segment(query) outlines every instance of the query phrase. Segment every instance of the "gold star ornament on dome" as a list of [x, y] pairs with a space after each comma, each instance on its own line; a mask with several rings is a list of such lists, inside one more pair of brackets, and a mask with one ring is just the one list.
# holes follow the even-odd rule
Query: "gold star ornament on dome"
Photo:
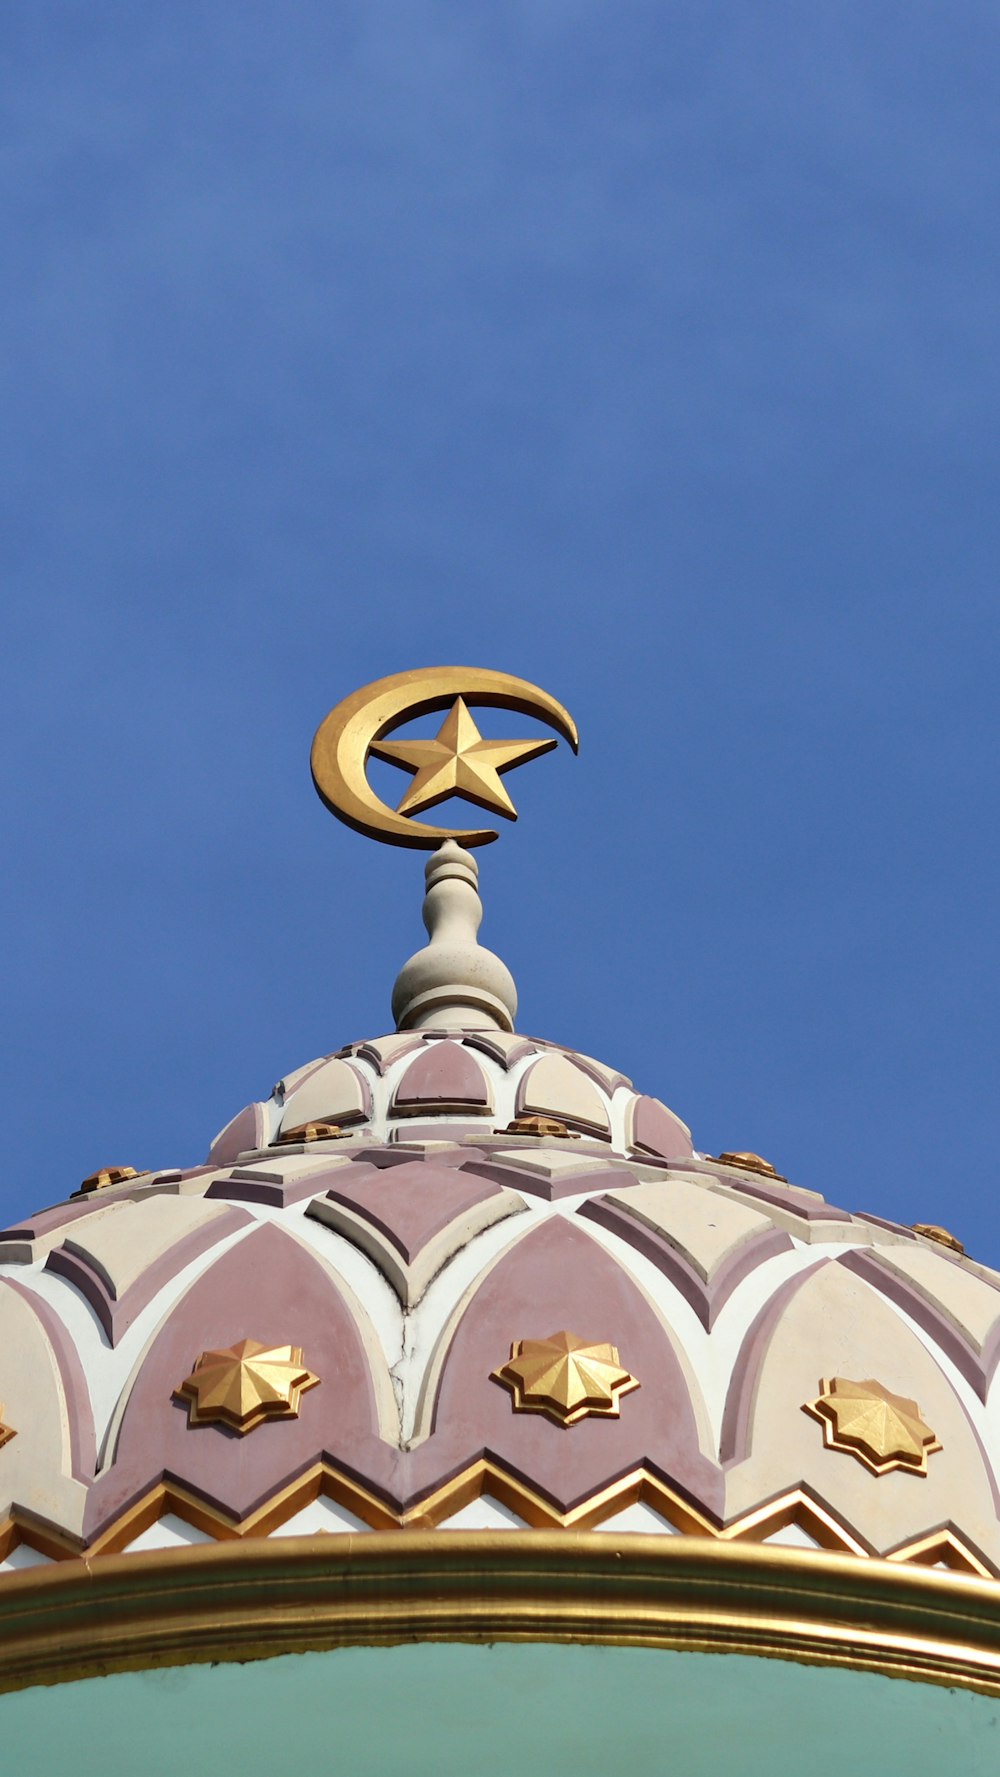
[[893, 1393], [873, 1378], [858, 1381], [836, 1376], [829, 1380], [821, 1379], [819, 1397], [803, 1406], [804, 1411], [822, 1423], [826, 1447], [853, 1455], [877, 1476], [898, 1469], [921, 1475], [927, 1474], [927, 1458], [943, 1447], [933, 1431], [922, 1420], [916, 1401]]
[[619, 1397], [641, 1386], [620, 1363], [618, 1348], [609, 1343], [592, 1343], [564, 1330], [542, 1339], [527, 1339], [513, 1343], [509, 1360], [492, 1373], [492, 1378], [511, 1392], [514, 1411], [541, 1412], [565, 1428], [587, 1417], [619, 1417]]
[[207, 1350], [200, 1355], [191, 1374], [175, 1389], [175, 1397], [188, 1403], [188, 1425], [223, 1424], [243, 1436], [268, 1419], [297, 1418], [301, 1394], [321, 1380], [304, 1366], [302, 1349], [294, 1345], [266, 1346], [248, 1337], [227, 1348]]

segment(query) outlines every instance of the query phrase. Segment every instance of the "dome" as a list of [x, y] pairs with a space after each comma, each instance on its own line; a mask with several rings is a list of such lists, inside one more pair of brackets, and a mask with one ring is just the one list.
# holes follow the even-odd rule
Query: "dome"
[[986, 1401], [1000, 1336], [1000, 1277], [933, 1237], [831, 1204], [753, 1156], [704, 1157], [674, 1113], [613, 1068], [545, 1041], [500, 1032], [439, 1029], [364, 1039], [296, 1070], [225, 1125], [201, 1167], [118, 1179], [113, 1172], [0, 1235], [0, 1347], [19, 1359], [5, 1367], [3, 1476], [8, 1542], [4, 1567], [200, 1541], [348, 1530], [570, 1528], [712, 1538], [728, 1545], [783, 1545], [991, 1574], [1000, 1570], [994, 1425]]
[[[851, 1206], [842, 1208], [753, 1153], [701, 1153], [680, 1115], [610, 1064], [516, 1030], [516, 992], [506, 967], [480, 946], [476, 861], [448, 840], [427, 864], [426, 946], [402, 966], [393, 997], [395, 1030], [349, 1042], [294, 1070], [223, 1124], [199, 1166], [145, 1173], [108, 1166], [63, 1200], [0, 1231], [0, 1685], [7, 1688], [165, 1664], [229, 1661], [396, 1643], [527, 1641], [772, 1656], [1000, 1692], [1000, 1424], [992, 1382], [1000, 1345], [1000, 1275], [973, 1260], [943, 1228], [901, 1226]], [[701, 1692], [686, 1676], [670, 1691], [675, 1717]]]

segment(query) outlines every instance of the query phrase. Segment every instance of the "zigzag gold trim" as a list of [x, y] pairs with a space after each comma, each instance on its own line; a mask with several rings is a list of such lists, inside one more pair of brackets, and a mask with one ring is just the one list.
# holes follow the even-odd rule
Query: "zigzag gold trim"
[[755, 1508], [714, 1533], [724, 1540], [735, 1541], [764, 1542], [770, 1537], [793, 1524], [806, 1531], [824, 1550], [870, 1558], [873, 1550], [860, 1540], [827, 1508], [823, 1506], [802, 1488], [797, 1488]]
[[404, 1528], [429, 1529], [439, 1527], [463, 1507], [482, 1495], [498, 1500], [535, 1529], [590, 1529], [640, 1500], [659, 1512], [670, 1526], [683, 1534], [717, 1536], [719, 1532], [709, 1519], [642, 1467], [614, 1482], [563, 1514], [540, 1494], [490, 1460], [480, 1459], [410, 1510], [402, 1521]]
[[[22, 1541], [57, 1563], [80, 1557], [103, 1559], [127, 1550], [136, 1538], [166, 1515], [176, 1515], [220, 1544], [266, 1538], [320, 1496], [332, 1499], [376, 1533], [404, 1532], [408, 1535], [437, 1530], [478, 1497], [494, 1498], [536, 1531], [593, 1531], [634, 1503], [646, 1504], [664, 1519], [666, 1531], [729, 1545], [760, 1545], [789, 1525], [798, 1525], [826, 1552], [874, 1560], [874, 1551], [826, 1506], [801, 1487], [759, 1505], [726, 1524], [719, 1524], [641, 1466], [562, 1513], [543, 1495], [487, 1457], [474, 1462], [402, 1515], [349, 1476], [326, 1464], [316, 1464], [280, 1490], [244, 1519], [236, 1519], [184, 1485], [169, 1480], [158, 1484], [131, 1504], [89, 1544], [17, 1507], [0, 1529], [0, 1562]], [[995, 1574], [982, 1555], [945, 1524], [891, 1551], [885, 1558], [892, 1563], [934, 1567], [942, 1562], [957, 1572], [995, 1580]]]
[[23, 1544], [46, 1556], [50, 1561], [57, 1562], [82, 1556], [85, 1546], [83, 1539], [53, 1525], [22, 1508], [15, 1507], [8, 1518], [0, 1525], [0, 1561], [6, 1560], [16, 1547]]
[[210, 1661], [237, 1661], [354, 1644], [386, 1645], [411, 1639], [478, 1642], [502, 1639], [629, 1645], [786, 1658], [980, 1690], [1000, 1697], [1000, 1617], [997, 1582], [878, 1559], [847, 1561], [835, 1554], [698, 1537], [625, 1536], [572, 1531], [414, 1532], [270, 1539], [261, 1537], [148, 1553], [73, 1560], [6, 1575], [0, 1589], [0, 1691], [76, 1679], [99, 1673]]
[[903, 1562], [933, 1567], [943, 1564], [951, 1570], [995, 1580], [996, 1575], [980, 1555], [950, 1529], [944, 1528], [920, 1537], [889, 1552], [886, 1559], [893, 1562]]
[[332, 1499], [375, 1530], [399, 1529], [401, 1521], [371, 1493], [327, 1465], [317, 1464], [280, 1490], [247, 1518], [235, 1520], [189, 1490], [172, 1481], [159, 1484], [131, 1506], [87, 1548], [88, 1558], [122, 1552], [144, 1531], [168, 1513], [176, 1515], [221, 1543], [266, 1537], [322, 1494]]

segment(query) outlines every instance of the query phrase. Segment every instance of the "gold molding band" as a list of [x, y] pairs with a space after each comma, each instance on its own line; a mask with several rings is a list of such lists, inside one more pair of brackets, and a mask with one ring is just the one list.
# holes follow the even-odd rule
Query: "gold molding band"
[[75, 1559], [4, 1576], [0, 1584], [0, 1691], [112, 1672], [209, 1661], [245, 1660], [355, 1644], [390, 1644], [413, 1639], [474, 1642], [504, 1639], [616, 1644], [747, 1654], [834, 1665], [1000, 1694], [1000, 1614], [996, 1582], [877, 1559], [863, 1561], [819, 1551], [688, 1538], [559, 1531], [413, 1531], [237, 1541], [147, 1553]]

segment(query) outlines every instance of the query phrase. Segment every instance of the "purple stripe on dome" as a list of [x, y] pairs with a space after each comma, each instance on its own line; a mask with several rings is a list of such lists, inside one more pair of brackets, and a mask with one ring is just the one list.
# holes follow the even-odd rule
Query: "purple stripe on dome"
[[633, 1104], [631, 1119], [630, 1145], [639, 1151], [668, 1159], [691, 1155], [693, 1151], [690, 1134], [680, 1120], [661, 1102], [646, 1095], [640, 1095]]
[[206, 1199], [241, 1202], [285, 1208], [291, 1207], [305, 1198], [315, 1194], [316, 1186], [314, 1179], [304, 1183], [301, 1179], [297, 1185], [286, 1185], [276, 1181], [270, 1184], [259, 1181], [230, 1179], [218, 1180], [205, 1192]]
[[621, 1087], [630, 1091], [633, 1087], [632, 1079], [615, 1069], [601, 1070], [599, 1066], [591, 1063], [588, 1058], [576, 1054], [574, 1058], [578, 1066], [586, 1073], [610, 1096]]
[[[171, 1189], [175, 1183], [184, 1182], [216, 1170], [213, 1166], [203, 1165], [183, 1171], [142, 1175], [130, 1184], [95, 1190], [85, 1196], [44, 1209], [25, 1218], [23, 1222], [0, 1231], [0, 1243], [8, 1242], [29, 1243], [95, 1212], [106, 1210], [113, 1205], [140, 1201], [149, 1196], [177, 1194]], [[0, 1263], [32, 1262], [31, 1254], [3, 1253]]]
[[205, 1226], [196, 1228], [154, 1259], [122, 1296], [117, 1298], [86, 1252], [65, 1243], [49, 1252], [45, 1268], [74, 1285], [92, 1307], [111, 1345], [115, 1346], [139, 1313], [148, 1306], [160, 1289], [188, 1264], [240, 1228], [250, 1225], [252, 1219], [246, 1212], [234, 1208], [224, 1210]]
[[560, 1047], [560, 1051], [594, 1082], [609, 1097], [620, 1087], [631, 1088], [633, 1083], [627, 1076], [610, 1067], [606, 1068], [573, 1050]]
[[391, 1038], [392, 1049], [383, 1057], [379, 1039], [369, 1039], [347, 1045], [335, 1053], [334, 1059], [345, 1059], [353, 1057], [366, 1062], [380, 1078], [398, 1060], [410, 1053], [414, 1053], [422, 1047], [424, 1036], [431, 1033], [409, 1036], [405, 1042]]
[[373, 1105], [371, 1085], [367, 1076], [349, 1060], [337, 1057], [325, 1060], [303, 1080], [298, 1082], [284, 1095], [280, 1128], [284, 1130], [311, 1122], [326, 1121], [334, 1123], [340, 1127], [367, 1122], [371, 1117]]
[[596, 1222], [621, 1238], [646, 1257], [672, 1282], [692, 1308], [707, 1331], [711, 1331], [719, 1313], [737, 1286], [762, 1263], [780, 1253], [795, 1250], [790, 1236], [776, 1228], [754, 1235], [719, 1265], [707, 1284], [683, 1254], [660, 1233], [631, 1215], [626, 1208], [607, 1196], [583, 1204], [577, 1213]]
[[381, 1168], [403, 1165], [413, 1161], [427, 1161], [441, 1166], [460, 1167], [471, 1154], [479, 1151], [467, 1145], [459, 1145], [464, 1129], [460, 1127], [453, 1146], [428, 1150], [422, 1145], [426, 1141], [452, 1141], [451, 1125], [431, 1125], [434, 1135], [425, 1135], [420, 1127], [407, 1124], [390, 1145], [370, 1145], [359, 1149], [353, 1157], [355, 1161]]
[[525, 1055], [533, 1053], [537, 1045], [531, 1039], [520, 1039], [508, 1047], [501, 1042], [494, 1039], [488, 1031], [462, 1033], [461, 1041], [466, 1047], [478, 1050], [496, 1062], [506, 1071]]
[[411, 1152], [380, 1144], [359, 1147], [352, 1156], [352, 1163], [379, 1168], [389, 1168], [406, 1164], [417, 1157]]
[[725, 1469], [744, 1460], [749, 1453], [749, 1433], [753, 1404], [761, 1369], [775, 1329], [791, 1299], [812, 1275], [831, 1261], [820, 1258], [786, 1280], [767, 1301], [751, 1324], [741, 1344], [731, 1375], [724, 1408], [720, 1439], [720, 1458]]
[[568, 1129], [583, 1133], [591, 1140], [610, 1142], [611, 1134], [606, 1095], [590, 1074], [585, 1073], [570, 1053], [550, 1047], [548, 1051], [531, 1062], [517, 1082], [515, 1106], [516, 1115], [541, 1115], [562, 1121]]
[[86, 1198], [72, 1203], [61, 1204], [29, 1216], [21, 1223], [3, 1230], [0, 1234], [0, 1241], [23, 1240], [32, 1241], [99, 1209], [106, 1209], [111, 1201], [121, 1201], [117, 1198], [110, 1198], [105, 1192], [95, 1191]]
[[354, 1181], [346, 1168], [333, 1187], [327, 1190], [325, 1197], [360, 1216], [388, 1240], [409, 1266], [426, 1245], [479, 1203], [501, 1195], [499, 1185], [475, 1181], [465, 1173], [422, 1163], [372, 1174]]
[[299, 1070], [295, 1070], [277, 1083], [272, 1096], [280, 1096], [282, 1103], [289, 1098], [330, 1060], [343, 1058], [342, 1054], [318, 1057], [312, 1064], [307, 1064]]
[[984, 1443], [982, 1435], [968, 1411], [964, 1402], [959, 1397], [959, 1407], [966, 1420], [978, 1449], [989, 1486], [995, 1511], [1000, 1518], [1000, 1487], [993, 1463]]
[[208, 1162], [215, 1167], [233, 1163], [241, 1153], [255, 1150], [263, 1145], [267, 1127], [265, 1106], [260, 1102], [254, 1102], [244, 1107], [225, 1127], [216, 1137], [209, 1151]]
[[742, 1175], [738, 1180], [726, 1175], [717, 1174], [719, 1183], [742, 1195], [749, 1196], [787, 1211], [809, 1223], [829, 1221], [850, 1222], [854, 1219], [850, 1212], [829, 1204], [822, 1200], [798, 1193], [795, 1187], [771, 1186], [748, 1181]]
[[[853, 1251], [836, 1261], [859, 1277], [911, 1317], [952, 1360], [978, 1396], [984, 1402], [1000, 1350], [1000, 1327], [995, 1323], [984, 1345], [981, 1358], [977, 1357], [952, 1324], [927, 1301], [905, 1285], [902, 1279], [880, 1267], [877, 1258], [861, 1251]], [[979, 1431], [959, 1393], [952, 1389], [952, 1396], [967, 1423], [980, 1454], [996, 1511], [1000, 1516], [1000, 1485]], [[849, 1263], [848, 1261], [870, 1259], [867, 1265]]]
[[913, 1229], [870, 1213], [862, 1212], [853, 1212], [853, 1220], [875, 1226], [902, 1236], [911, 1241], [916, 1240], [916, 1235]]
[[95, 1429], [89, 1390], [78, 1351], [63, 1322], [48, 1303], [12, 1278], [4, 1283], [29, 1305], [39, 1322], [53, 1353], [66, 1403], [72, 1478], [87, 1484], [93, 1479], [97, 1460]]
[[641, 1182], [624, 1168], [584, 1169], [579, 1172], [550, 1176], [520, 1168], [512, 1161], [476, 1160], [466, 1160], [464, 1170], [510, 1188], [553, 1202], [589, 1191], [614, 1191], [634, 1187]]
[[880, 1257], [866, 1250], [853, 1250], [843, 1255], [837, 1262], [872, 1286], [895, 1305], [909, 1315], [951, 1360], [982, 1401], [986, 1401], [990, 1383], [1000, 1355], [1000, 1319], [994, 1322], [981, 1349], [977, 1350], [942, 1309], [935, 1307], [925, 1296], [882, 1261]]
[[237, 1169], [226, 1178], [216, 1180], [205, 1193], [206, 1199], [233, 1202], [245, 1202], [283, 1208], [289, 1208], [321, 1191], [327, 1178], [332, 1177], [338, 1169], [331, 1166], [326, 1172], [317, 1168], [306, 1180], [300, 1177], [288, 1182], [278, 1173], [267, 1175], [262, 1171], [257, 1177], [250, 1176], [251, 1169]]

